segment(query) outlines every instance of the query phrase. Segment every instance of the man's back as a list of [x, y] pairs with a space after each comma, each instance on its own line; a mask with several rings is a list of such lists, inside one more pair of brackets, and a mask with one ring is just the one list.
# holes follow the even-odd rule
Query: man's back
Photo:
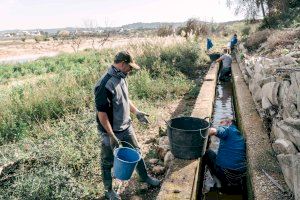
[[220, 58], [221, 58], [223, 63], [223, 67], [228, 68], [226, 67], [231, 67], [232, 59], [231, 55], [230, 55], [226, 53], [227, 54], [223, 54]]
[[235, 125], [232, 125], [228, 127], [219, 127], [218, 132], [216, 136], [220, 138], [220, 143], [219, 150], [217, 156], [217, 165], [218, 165], [223, 168], [235, 170], [240, 171], [244, 171], [246, 168], [246, 151], [245, 142], [243, 137]]

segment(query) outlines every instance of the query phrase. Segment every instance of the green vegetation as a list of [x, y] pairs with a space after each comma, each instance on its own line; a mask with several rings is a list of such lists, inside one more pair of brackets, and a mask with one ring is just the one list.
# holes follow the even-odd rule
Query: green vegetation
[[[8, 167], [9, 171], [3, 171], [0, 175], [0, 199], [83, 199], [99, 198], [103, 193], [99, 163], [100, 140], [96, 129], [93, 96], [93, 87], [95, 83], [106, 70], [112, 61], [114, 54], [119, 50], [106, 49], [99, 52], [87, 51], [74, 54], [64, 54], [54, 58], [45, 58], [29, 63], [0, 66], [0, 83], [8, 83], [14, 78], [20, 78], [24, 76], [55, 74], [56, 75], [30, 84], [22, 85], [8, 90], [6, 95], [2, 97], [0, 107], [0, 153], [0, 166], [12, 162], [14, 167]], [[133, 45], [129, 47], [143, 69], [132, 73], [128, 79], [131, 98], [138, 106], [142, 105], [144, 110], [153, 114], [159, 112], [164, 103], [181, 97], [192, 89], [192, 82], [189, 78], [206, 63], [208, 59], [200, 49], [198, 43], [187, 41], [182, 43], [177, 43], [167, 46], [157, 44], [143, 43], [139, 45]]]

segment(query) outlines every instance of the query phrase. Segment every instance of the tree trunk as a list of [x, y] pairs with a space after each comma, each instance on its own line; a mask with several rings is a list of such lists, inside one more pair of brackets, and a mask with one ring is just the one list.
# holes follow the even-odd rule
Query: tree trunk
[[287, 12], [287, 0], [280, 0], [281, 4], [281, 13], [283, 14]]
[[261, 7], [262, 9], [263, 16], [264, 20], [266, 16], [265, 14], [265, 10], [263, 4], [263, 0], [260, 0]]

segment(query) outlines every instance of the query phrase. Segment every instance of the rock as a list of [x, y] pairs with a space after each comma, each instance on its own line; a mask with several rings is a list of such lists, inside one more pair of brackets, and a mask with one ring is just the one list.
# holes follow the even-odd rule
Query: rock
[[261, 87], [267, 83], [274, 82], [275, 82], [275, 77], [273, 76], [269, 76], [269, 77], [262, 79], [257, 82], [260, 87]]
[[165, 167], [169, 167], [174, 159], [174, 157], [172, 153], [170, 152], [172, 151], [168, 151], [165, 156], [164, 159], [164, 165]]
[[277, 121], [274, 121], [272, 125], [272, 126], [271, 130], [274, 135], [275, 135], [276, 139], [283, 139], [288, 140], [290, 139], [289, 136], [284, 133], [277, 124]]
[[146, 191], [147, 190], [149, 185], [147, 183], [143, 182], [141, 184], [140, 182], [139, 190], [142, 191]]
[[159, 141], [159, 146], [165, 145], [169, 145], [169, 140], [168, 136], [164, 136], [160, 138]]
[[158, 155], [161, 160], [163, 160], [166, 154], [170, 149], [171, 148], [167, 145], [160, 145], [162, 146], [158, 146], [156, 150], [157, 150]]
[[262, 107], [265, 111], [266, 110], [272, 107], [272, 105], [269, 100], [268, 98], [264, 97], [262, 99]]
[[130, 200], [141, 200], [144, 199], [140, 197], [136, 195], [135, 195], [131, 197], [130, 196]]
[[245, 74], [243, 77], [246, 83], [249, 84], [249, 76]]
[[294, 51], [296, 52], [291, 52], [288, 54], [286, 55], [294, 58], [300, 58], [300, 51]]
[[254, 88], [254, 90], [252, 94], [254, 101], [258, 102], [262, 101], [262, 91], [261, 87], [260, 87], [257, 85], [255, 85]]
[[292, 118], [291, 117], [284, 119], [284, 121], [285, 123], [290, 125], [293, 126], [294, 126], [298, 129], [300, 129], [300, 119], [299, 118], [295, 119], [297, 118]]
[[285, 154], [280, 154], [276, 156], [279, 162], [279, 164], [282, 170], [284, 177], [285, 181], [292, 192], [294, 190], [293, 181], [292, 176], [293, 176], [292, 159], [292, 154], [284, 155]]
[[289, 86], [290, 86], [290, 82], [288, 81], [283, 81], [280, 83], [278, 97], [279, 95], [279, 101], [283, 103], [283, 101], [288, 92]]
[[295, 199], [300, 199], [300, 153], [299, 153], [295, 155], [290, 154], [284, 155], [283, 154], [277, 155], [277, 158], [281, 167], [284, 177], [285, 180], [287, 184], [291, 191], [293, 191], [294, 195], [295, 195]]
[[294, 154], [298, 153], [298, 152], [292, 142], [288, 140], [282, 139], [277, 139], [272, 145], [273, 148], [277, 155], [278, 154]]
[[249, 66], [246, 66], [245, 69], [247, 75], [251, 77], [255, 76], [254, 75], [253, 71], [251, 70]]
[[296, 154], [298, 155], [294, 155], [292, 156], [293, 170], [293, 176], [294, 190], [295, 199], [299, 200], [300, 198], [300, 153]]
[[156, 138], [150, 138], [143, 143], [146, 144], [156, 143]]
[[160, 137], [168, 135], [167, 134], [167, 133], [166, 129], [162, 128], [163, 127], [159, 127], [159, 135]]
[[272, 105], [274, 105], [278, 106], [278, 98], [277, 96], [280, 83], [276, 82], [270, 82], [263, 85], [262, 90], [262, 99], [265, 98], [267, 98]]
[[284, 108], [283, 113], [283, 119], [290, 118], [288, 117], [295, 118], [299, 118], [300, 114], [297, 110], [296, 105], [292, 103], [290, 104], [289, 105], [289, 106]]
[[278, 127], [281, 129], [284, 134], [288, 136], [290, 141], [296, 146], [297, 146], [298, 149], [300, 149], [300, 130], [295, 128], [292, 126], [290, 126], [283, 121], [281, 121], [277, 123]]
[[284, 65], [297, 64], [295, 61], [295, 59], [290, 56], [286, 55], [287, 56], [283, 56], [279, 58], [280, 64], [282, 64], [284, 67]]
[[154, 166], [152, 169], [152, 172], [157, 175], [162, 174], [164, 173], [165, 169], [165, 168], [159, 165], [158, 166]]
[[253, 80], [255, 83], [255, 84], [259, 83], [257, 82], [265, 78], [264, 75], [261, 74], [261, 71], [260, 71], [255, 68], [255, 73], [253, 79]]
[[159, 161], [159, 159], [152, 158], [151, 160], [150, 158], [148, 162], [151, 164], [157, 164]]

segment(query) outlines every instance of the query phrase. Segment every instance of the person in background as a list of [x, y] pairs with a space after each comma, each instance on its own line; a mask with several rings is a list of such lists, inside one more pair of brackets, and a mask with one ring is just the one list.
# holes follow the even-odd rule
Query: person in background
[[[120, 196], [116, 193], [112, 187], [112, 177], [111, 170], [113, 166], [113, 162], [114, 158], [113, 153], [114, 148], [120, 145], [120, 141], [124, 141], [131, 144], [135, 148], [139, 149], [139, 145], [138, 145], [130, 116], [130, 112], [136, 115], [137, 119], [142, 123], [148, 124], [149, 122], [147, 118], [148, 115], [138, 110], [130, 100], [128, 94], [128, 87], [125, 79], [130, 71], [140, 69], [138, 65], [134, 63], [132, 56], [126, 51], [121, 51], [116, 55], [113, 63], [106, 74], [104, 74], [96, 84], [94, 91], [95, 96], [96, 118], [98, 130], [102, 140], [101, 151], [101, 160], [100, 162], [101, 166], [103, 183], [105, 188], [105, 197], [109, 199], [120, 199]], [[146, 168], [143, 158], [138, 163], [136, 169], [138, 174], [143, 182], [145, 182], [152, 186], [160, 186], [160, 181], [155, 178], [148, 176]], [[125, 142], [123, 146], [128, 146]]]
[[233, 51], [237, 44], [238, 43], [237, 34], [234, 34], [232, 38], [231, 37], [230, 46], [230, 52], [234, 52]]
[[221, 182], [221, 186], [240, 185], [242, 180], [245, 175], [246, 169], [246, 146], [245, 141], [241, 133], [237, 128], [236, 121], [232, 119], [227, 118], [222, 120], [218, 128], [209, 128], [209, 134], [210, 136], [214, 135], [220, 139], [220, 143], [217, 155], [213, 150], [207, 150], [203, 157], [203, 161], [208, 167], [212, 175], [216, 176]]
[[229, 81], [231, 76], [231, 70], [232, 58], [230, 54], [229, 54], [227, 49], [225, 47], [223, 50], [223, 55], [215, 61], [221, 63], [222, 62], [219, 78], [219, 81]]
[[209, 38], [207, 38], [207, 43], [206, 48], [207, 46], [207, 53], [213, 46], [213, 44], [211, 39]]

